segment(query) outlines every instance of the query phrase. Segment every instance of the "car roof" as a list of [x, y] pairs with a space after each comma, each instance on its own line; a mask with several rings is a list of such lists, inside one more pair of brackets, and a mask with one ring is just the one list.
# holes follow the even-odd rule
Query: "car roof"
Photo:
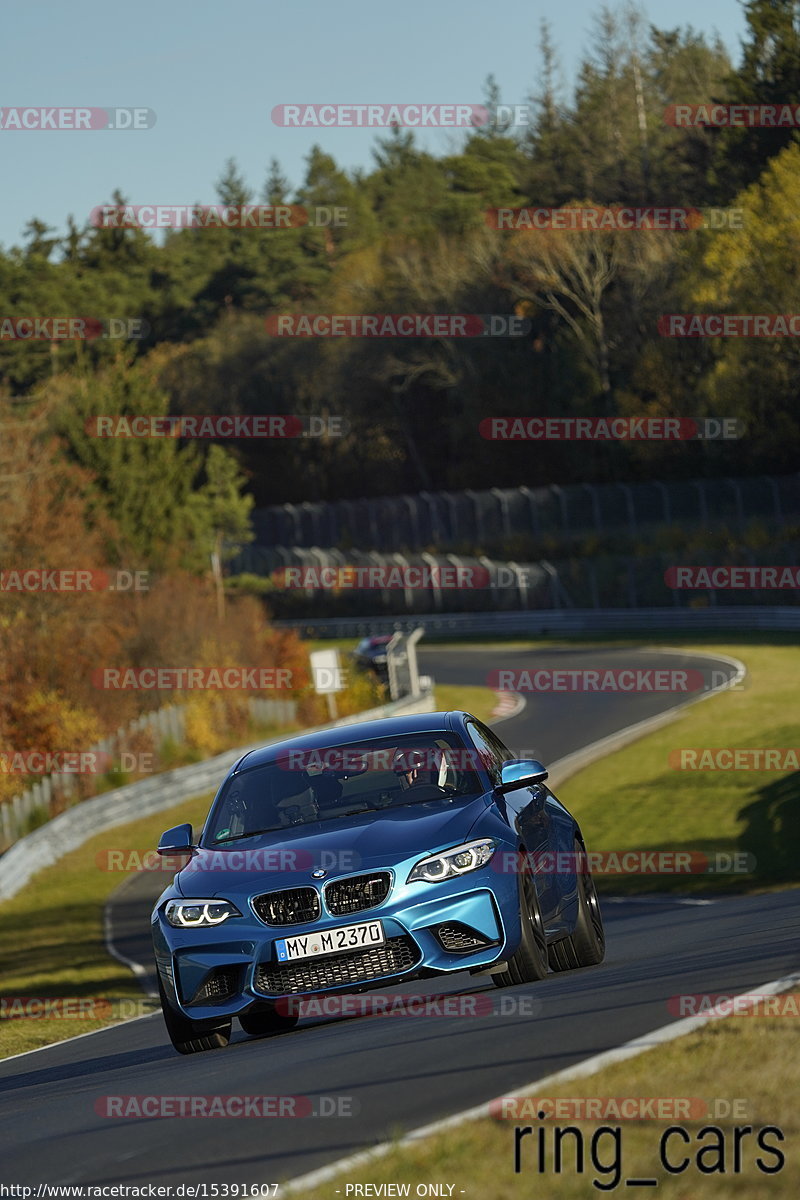
[[451, 710], [390, 717], [350, 723], [299, 734], [249, 752], [232, 768], [234, 772], [274, 762], [278, 757], [292, 751], [315, 751], [366, 740], [406, 736], [410, 734], [460, 732], [470, 714], [459, 710]]

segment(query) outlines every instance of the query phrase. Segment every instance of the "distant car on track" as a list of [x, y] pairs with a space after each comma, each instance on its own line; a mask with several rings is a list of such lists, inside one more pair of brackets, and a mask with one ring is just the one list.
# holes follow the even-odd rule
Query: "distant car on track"
[[152, 930], [162, 1007], [169, 1037], [177, 1051], [188, 1053], [227, 1045], [235, 1016], [246, 1033], [259, 1036], [294, 1027], [299, 997], [362, 991], [453, 972], [489, 973], [496, 986], [531, 983], [554, 971], [598, 964], [604, 957], [603, 922], [578, 823], [544, 784], [548, 773], [539, 761], [517, 760], [494, 733], [469, 713], [453, 711], [368, 721], [297, 736], [248, 753], [232, 768], [220, 788], [195, 846], [190, 825], [181, 825], [162, 835], [158, 852], [188, 859], [152, 910]]
[[362, 638], [351, 653], [352, 660], [356, 667], [373, 672], [382, 683], [388, 683], [388, 672], [387, 647], [393, 635], [377, 635]]

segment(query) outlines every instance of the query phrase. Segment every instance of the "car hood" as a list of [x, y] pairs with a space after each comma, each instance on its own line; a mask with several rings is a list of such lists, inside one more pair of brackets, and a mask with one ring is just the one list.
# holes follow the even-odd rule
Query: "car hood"
[[190, 898], [250, 894], [257, 890], [276, 889], [309, 885], [314, 870], [326, 870], [326, 879], [397, 865], [467, 839], [476, 822], [491, 803], [487, 794], [470, 800], [438, 800], [315, 823], [245, 839], [215, 848], [200, 849], [174, 880], [183, 895]]

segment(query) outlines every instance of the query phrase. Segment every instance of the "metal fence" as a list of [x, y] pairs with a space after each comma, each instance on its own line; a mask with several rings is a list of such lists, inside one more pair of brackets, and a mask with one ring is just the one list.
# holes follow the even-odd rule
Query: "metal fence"
[[625, 533], [639, 538], [654, 527], [676, 525], [691, 527], [722, 525], [740, 531], [751, 520], [760, 520], [779, 527], [800, 517], [800, 474], [662, 482], [594, 484], [442, 492], [326, 502], [275, 505], [253, 511], [256, 546], [327, 547], [367, 546], [383, 552], [470, 547], [494, 549], [515, 536], [562, 539], [597, 534]]
[[[39, 823], [52, 813], [54, 801], [64, 808], [81, 798], [78, 777], [73, 771], [47, 775], [23, 792], [0, 804], [0, 851], [4, 850], [28, 832], [34, 823]], [[95, 756], [100, 765], [117, 760], [126, 751], [138, 734], [149, 733], [156, 746], [168, 738], [178, 743], [185, 740], [186, 709], [179, 705], [171, 705], [143, 715], [115, 733], [88, 748], [86, 753]], [[295, 701], [253, 697], [249, 702], [252, 719], [261, 724], [285, 727], [296, 720], [296, 706]]]
[[296, 629], [304, 638], [342, 638], [384, 634], [422, 628], [426, 637], [523, 636], [629, 634], [634, 637], [643, 633], [673, 635], [686, 633], [764, 631], [771, 632], [800, 632], [800, 607], [749, 606], [694, 609], [654, 608], [632, 612], [627, 609], [597, 611], [572, 609], [506, 612], [437, 614], [409, 617], [346, 617], [276, 622], [279, 626]]

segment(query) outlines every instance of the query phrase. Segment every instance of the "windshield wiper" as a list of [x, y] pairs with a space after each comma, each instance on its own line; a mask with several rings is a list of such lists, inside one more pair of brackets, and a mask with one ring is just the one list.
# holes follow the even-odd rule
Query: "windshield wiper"
[[216, 845], [252, 837], [269, 832], [275, 832], [279, 831], [281, 827], [271, 827], [263, 829], [235, 834], [223, 838], [215, 839], [212, 845]]

